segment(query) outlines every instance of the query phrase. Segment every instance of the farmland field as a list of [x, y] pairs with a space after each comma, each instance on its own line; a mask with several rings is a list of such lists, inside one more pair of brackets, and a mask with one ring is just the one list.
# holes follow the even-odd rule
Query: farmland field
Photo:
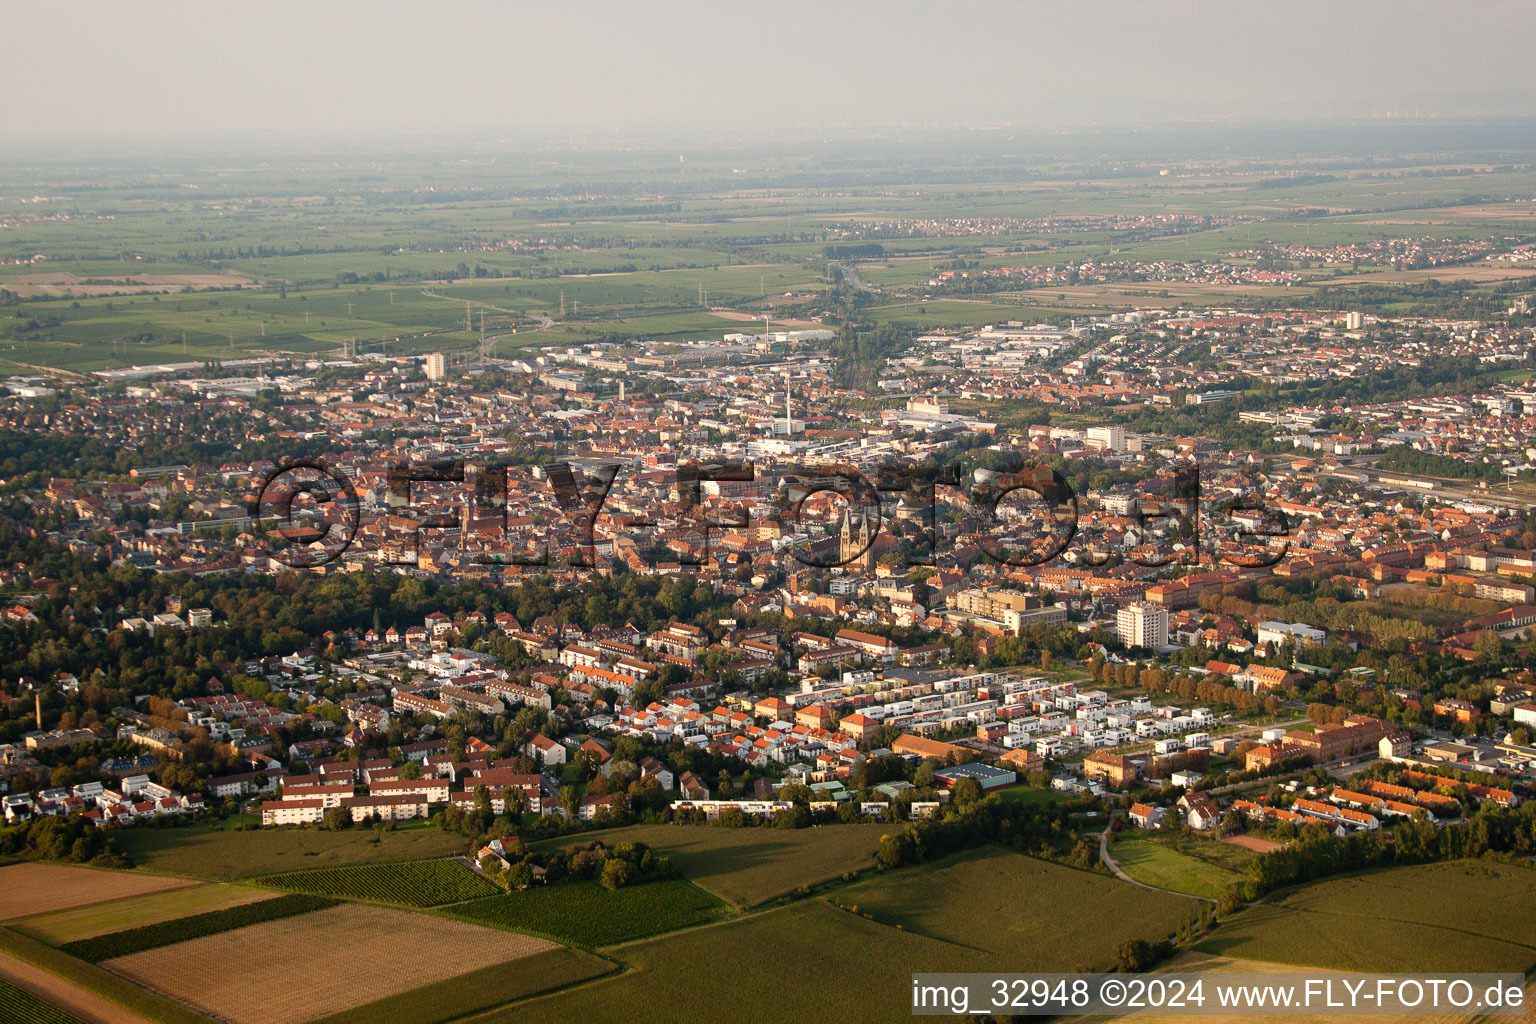
[[333, 906], [335, 901], [320, 897], [298, 894], [278, 897], [236, 907], [178, 918], [76, 941], [63, 946], [64, 951], [87, 961], [96, 962], [266, 921], [276, 920]]
[[873, 868], [873, 854], [885, 829], [874, 824], [824, 826], [791, 831], [760, 828], [737, 829], [683, 825], [641, 825], [602, 831], [535, 844], [541, 849], [561, 849], [572, 844], [598, 839], [610, 845], [624, 841], [646, 842], [658, 856], [670, 856], [673, 865], [685, 878], [737, 907], [751, 907], [804, 885], [813, 885], [837, 878], [846, 871]]
[[1242, 911], [1199, 944], [1200, 950], [1225, 956], [1366, 971], [1525, 971], [1536, 964], [1536, 942], [1529, 925], [1536, 916], [1536, 871], [1480, 861], [1457, 861], [1392, 869], [1327, 880], [1276, 896], [1270, 903]]
[[43, 863], [19, 863], [0, 868], [0, 921], [150, 893], [181, 888], [196, 884], [184, 879]]
[[80, 1019], [48, 1003], [29, 992], [0, 980], [0, 1018], [11, 1024], [81, 1024]]
[[1178, 895], [1149, 891], [1106, 876], [1080, 871], [994, 847], [876, 876], [835, 892], [835, 901], [879, 922], [938, 940], [976, 947], [1007, 957], [1018, 971], [1063, 971], [1112, 966], [1117, 945], [1128, 939], [1158, 940], [1174, 932], [1199, 905]]
[[428, 860], [376, 865], [320, 869], [267, 876], [257, 880], [262, 884], [304, 893], [365, 899], [423, 907], [434, 906], [493, 896], [502, 890], [456, 860]]
[[232, 885], [215, 884], [194, 886], [137, 896], [106, 903], [59, 911], [15, 922], [12, 927], [40, 940], [58, 945], [115, 931], [152, 924], [190, 914], [227, 909], [262, 900], [270, 899], [278, 894], [266, 890]]
[[1156, 839], [1123, 833], [1111, 846], [1111, 854], [1128, 876], [1147, 885], [1213, 899], [1226, 887], [1242, 880], [1241, 875], [1192, 856]]
[[[1186, 952], [1159, 966], [1157, 971], [1208, 976], [1211, 983], [1221, 983], [1221, 975], [1234, 973], [1272, 975], [1294, 972], [1296, 968], [1290, 965], [1227, 958], [1196, 952]], [[1331, 1014], [1326, 1017], [1328, 1024], [1471, 1024], [1479, 1019], [1490, 1021], [1498, 1018], [1482, 1018], [1451, 1013], [1438, 1015], [1367, 1015]], [[1159, 1014], [1156, 1019], [1159, 1024], [1252, 1024], [1256, 1019], [1251, 1013]], [[1143, 1014], [1133, 1013], [1111, 1018], [1072, 1016], [1055, 1018], [1061, 1024], [1102, 1024], [1107, 1020], [1142, 1023], [1148, 1018]], [[1265, 1014], [1262, 1020], [1267, 1024], [1319, 1024], [1318, 1015], [1294, 1014]], [[1317, 977], [1327, 978], [1333, 971], [1316, 970]]]
[[96, 966], [7, 929], [0, 928], [0, 978], [40, 995], [92, 1024], [211, 1024], [208, 1017]]
[[[720, 1019], [734, 1008], [756, 1024], [815, 1021], [881, 1021], [905, 1019], [910, 1013], [910, 974], [915, 971], [975, 971], [1007, 969], [1008, 958], [876, 924], [819, 900], [803, 901], [736, 920], [661, 937], [625, 947], [623, 957], [637, 969], [474, 1018], [475, 1024], [567, 1024], [571, 1021], [645, 1020], [646, 1024], [685, 1024]], [[748, 1014], [742, 1000], [748, 993], [773, 993], [772, 997], [752, 1000]]]
[[589, 948], [606, 946], [708, 922], [721, 916], [726, 907], [718, 898], [683, 880], [661, 880], [611, 891], [593, 881], [556, 884], [476, 900], [450, 909], [455, 917], [543, 935], [565, 942]]
[[158, 872], [224, 880], [312, 868], [424, 859], [462, 853], [463, 839], [432, 828], [403, 829], [376, 836], [370, 831], [327, 832], [312, 830], [223, 831], [194, 826], [185, 828], [128, 830], [118, 836], [120, 846], [136, 865]]
[[[143, 986], [235, 1024], [295, 1024], [354, 1007], [361, 992], [383, 999], [497, 964], [516, 974], [515, 960], [558, 947], [544, 940], [390, 908], [350, 904], [195, 939], [104, 962], [106, 968]], [[188, 971], [187, 964], [240, 963], [238, 971]]]
[[497, 964], [330, 1015], [312, 1024], [436, 1024], [502, 1005], [541, 992], [571, 985], [616, 970], [611, 962], [577, 950], [556, 948], [535, 953], [508, 964]]

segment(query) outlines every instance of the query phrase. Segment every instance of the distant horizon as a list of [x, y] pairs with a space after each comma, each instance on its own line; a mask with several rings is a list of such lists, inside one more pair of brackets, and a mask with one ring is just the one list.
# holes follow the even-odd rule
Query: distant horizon
[[1536, 113], [1536, 75], [1524, 42], [1536, 35], [1536, 8], [1504, 0], [1469, 8], [1430, 0], [1368, 0], [1343, 6], [1314, 0], [1235, 6], [1204, 0], [1050, 3], [969, 2], [938, 8], [909, 2], [851, 3], [830, 8], [796, 0], [765, 8], [688, 2], [642, 7], [598, 1], [577, 11], [459, 3], [425, 9], [388, 0], [308, 6], [279, 1], [254, 10], [151, 0], [144, 4], [79, 12], [12, 3], [7, 22], [14, 40], [57, 40], [57, 45], [20, 45], [0, 67], [0, 87], [14, 100], [0, 116], [0, 136], [7, 140], [149, 135], [158, 138], [406, 137], [470, 133], [493, 137], [526, 133], [826, 130], [827, 126], [907, 125], [954, 129], [992, 124], [1042, 129], [1213, 120], [1247, 122], [1386, 118], [1465, 118]]
[[[1382, 158], [1389, 154], [1371, 144], [1401, 139], [1393, 131], [1426, 134], [1417, 147], [1394, 147], [1396, 157], [1453, 148], [1473, 158], [1487, 153], [1536, 155], [1536, 94], [1531, 112], [1484, 113], [1449, 116], [1401, 116], [1185, 117], [1049, 124], [999, 121], [944, 125], [903, 122], [851, 124], [785, 124], [748, 128], [739, 125], [560, 129], [534, 127], [497, 131], [454, 128], [342, 133], [292, 132], [250, 133], [216, 129], [182, 132], [110, 131], [1, 134], [0, 167], [35, 161], [198, 159], [409, 159], [453, 156], [470, 161], [532, 152], [575, 155], [622, 154], [675, 158], [688, 149], [723, 158], [733, 152], [761, 154], [796, 146], [802, 155], [824, 148], [943, 146], [958, 152], [974, 141], [1001, 148], [1013, 142], [1039, 147], [1029, 155], [1052, 159], [1093, 142], [1132, 144], [1149, 160], [1203, 157], [1202, 143], [1220, 142], [1223, 154], [1236, 158], [1259, 158], [1258, 150], [1287, 145], [1311, 135], [1319, 146], [1343, 128], [1381, 134], [1335, 138], [1327, 147], [1333, 157]], [[1467, 133], [1494, 133], [1469, 147]], [[1318, 152], [1284, 149], [1288, 156], [1320, 156]], [[1266, 131], [1286, 132], [1285, 143], [1276, 143]], [[1170, 144], [1192, 148], [1157, 153], [1157, 147]], [[1253, 147], [1235, 145], [1244, 134]], [[1463, 132], [1458, 139], [1436, 137]]]

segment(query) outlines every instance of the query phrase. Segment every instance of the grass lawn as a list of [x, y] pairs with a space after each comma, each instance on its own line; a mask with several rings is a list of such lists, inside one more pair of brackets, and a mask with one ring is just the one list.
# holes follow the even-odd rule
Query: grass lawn
[[1156, 887], [1214, 899], [1224, 888], [1241, 880], [1241, 875], [1182, 852], [1169, 843], [1160, 842], [1152, 838], [1122, 832], [1115, 840], [1109, 851], [1127, 875], [1136, 880]]
[[558, 883], [480, 899], [451, 908], [447, 914], [474, 922], [542, 935], [561, 942], [589, 948], [612, 945], [704, 923], [724, 917], [729, 911], [719, 899], [689, 882], [673, 879], [648, 882], [611, 891], [592, 881]]
[[1065, 971], [1112, 966], [1117, 945], [1130, 938], [1157, 940], [1173, 933], [1200, 905], [1177, 895], [1149, 891], [1107, 876], [1076, 870], [995, 847], [956, 855], [918, 867], [884, 873], [837, 891], [834, 901], [883, 923], [928, 937], [982, 949], [1007, 957], [1016, 971]]
[[805, 885], [814, 885], [837, 878], [848, 871], [873, 868], [873, 856], [881, 836], [891, 827], [876, 824], [832, 825], [796, 830], [678, 825], [639, 825], [544, 841], [535, 848], [557, 849], [598, 839], [610, 845], [623, 841], [646, 842], [658, 856], [670, 856], [673, 865], [685, 878], [737, 907], [751, 907]]
[[376, 844], [371, 828], [329, 833], [310, 829], [269, 829], [257, 831], [219, 831], [201, 825], [175, 828], [123, 830], [117, 841], [136, 866], [155, 872], [225, 880], [310, 868], [422, 859], [455, 855], [463, 851], [464, 839], [433, 828], [406, 829], [383, 833]]
[[1064, 803], [1074, 799], [1071, 795], [1060, 791], [1038, 789], [1027, 786], [1016, 785], [997, 791], [997, 795], [1003, 800], [1027, 804], [1045, 804]]
[[1181, 853], [1227, 871], [1239, 874], [1246, 872], [1248, 865], [1258, 855], [1255, 850], [1180, 830], [1167, 835], [1157, 831], [1147, 836], [1154, 841], [1169, 846]]
[[1283, 893], [1265, 905], [1244, 910], [1198, 944], [1200, 950], [1225, 956], [1364, 971], [1525, 971], [1536, 965], [1536, 939], [1530, 924], [1536, 917], [1536, 872], [1526, 868], [1479, 861], [1458, 861], [1397, 868], [1332, 879]]

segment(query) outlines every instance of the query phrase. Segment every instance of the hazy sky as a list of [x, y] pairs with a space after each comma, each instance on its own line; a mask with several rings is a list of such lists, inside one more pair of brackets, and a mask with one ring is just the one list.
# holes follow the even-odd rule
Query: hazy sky
[[1396, 106], [1401, 114], [1536, 113], [1536, 67], [1527, 50], [1536, 33], [1536, 3], [1405, 0], [1090, 2], [715, 2], [397, 3], [387, 0], [257, 3], [67, 3], [0, 1], [7, 42], [0, 63], [0, 135], [130, 133], [360, 134], [565, 127], [587, 129], [914, 123], [960, 126], [1001, 122], [1052, 124], [1200, 117], [1360, 116]]

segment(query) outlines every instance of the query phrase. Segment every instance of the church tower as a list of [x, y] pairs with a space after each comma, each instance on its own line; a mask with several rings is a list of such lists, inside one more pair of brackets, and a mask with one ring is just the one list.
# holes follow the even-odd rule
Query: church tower
[[846, 571], [868, 573], [873, 572], [875, 564], [873, 544], [868, 517], [861, 514], [856, 532], [853, 524], [851, 512], [845, 510], [840, 526], [839, 543], [839, 562]]

